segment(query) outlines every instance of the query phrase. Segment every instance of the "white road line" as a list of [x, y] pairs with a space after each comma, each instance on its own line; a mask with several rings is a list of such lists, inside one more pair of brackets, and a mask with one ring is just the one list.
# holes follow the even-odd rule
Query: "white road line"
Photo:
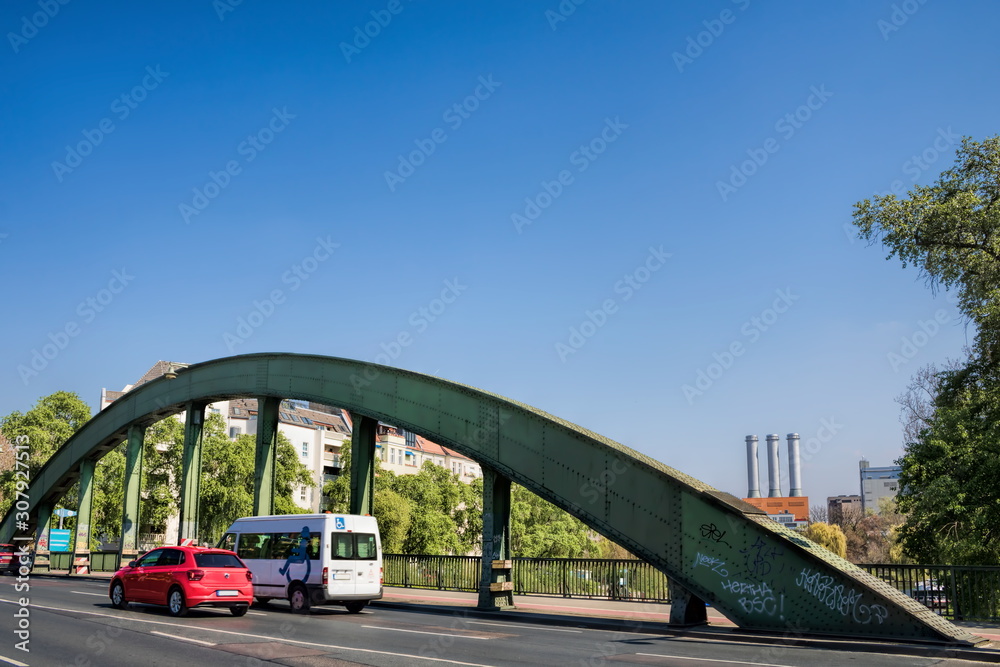
[[247, 613], [250, 615], [264, 616], [268, 616], [269, 615], [263, 612], [255, 612], [251, 611]]
[[741, 665], [751, 665], [755, 667], [794, 667], [789, 665], [777, 665], [769, 663], [760, 663], [752, 662], [717, 659], [693, 657], [660, 654], [642, 653], [636, 653], [635, 655], [651, 656], [665, 658], [676, 660], [690, 660]]
[[529, 628], [536, 630], [544, 630], [573, 633], [581, 633], [584, 631], [580, 630], [553, 628], [544, 626], [517, 624], [509, 624], [493, 622], [473, 621], [468, 621], [469, 624], [475, 624], [524, 629]]
[[8, 664], [14, 665], [16, 667], [29, 667], [28, 663], [24, 663], [14, 659], [5, 657], [6, 656], [0, 656], [0, 660]]
[[69, 591], [72, 593], [78, 594], [95, 596], [104, 597], [108, 597], [106, 593], [94, 593], [81, 591], [77, 591], [73, 590], [75, 591]]
[[[419, 655], [327, 644], [241, 632], [224, 630], [199, 626], [193, 626], [141, 618], [126, 614], [112, 614], [71, 609], [32, 604], [31, 608], [102, 617], [119, 621], [124, 620], [186, 629], [273, 641], [277, 640], [285, 643], [315, 647], [325, 649], [350, 651], [383, 655], [474, 667], [494, 667], [481, 663], [471, 663], [454, 660]], [[16, 601], [0, 598], [0, 602], [11, 604], [20, 604]]]
[[182, 641], [194, 643], [207, 646], [215, 646], [215, 643], [171, 634], [157, 631], [151, 631], [150, 634], [161, 636]]
[[385, 630], [390, 630], [393, 632], [406, 632], [420, 634], [443, 636], [479, 640], [488, 640], [488, 637], [478, 637], [465, 635], [446, 633], [413, 630], [381, 626], [363, 625], [362, 628]]

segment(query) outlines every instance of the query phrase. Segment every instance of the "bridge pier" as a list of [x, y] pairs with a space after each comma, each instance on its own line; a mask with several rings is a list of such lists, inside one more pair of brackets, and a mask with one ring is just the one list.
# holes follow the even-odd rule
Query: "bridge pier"
[[511, 480], [491, 468], [483, 466], [483, 511], [482, 574], [479, 590], [478, 609], [496, 610], [513, 607], [513, 589], [510, 535]]
[[706, 606], [705, 601], [692, 593], [677, 582], [673, 578], [669, 578], [669, 592], [671, 600], [670, 609], [669, 626], [683, 628], [708, 624]]
[[351, 514], [373, 515], [375, 457], [378, 420], [351, 412], [351, 418], [353, 426], [352, 436], [350, 472], [350, 501], [349, 508]]
[[49, 531], [53, 506], [51, 503], [45, 503], [38, 506], [36, 529], [36, 543], [34, 567], [37, 571], [42, 571], [47, 572], [49, 569]]
[[79, 485], [79, 499], [75, 532], [70, 567], [70, 574], [74, 574], [77, 558], [85, 558], [89, 566], [90, 544], [89, 542], [93, 500], [93, 480], [96, 461], [90, 458], [85, 458], [80, 462]]
[[186, 408], [186, 414], [183, 450], [178, 544], [184, 539], [189, 538], [197, 542], [198, 536], [200, 486], [202, 467], [203, 428], [206, 403], [189, 401]]
[[278, 421], [281, 399], [274, 397], [260, 397], [258, 402], [253, 511], [254, 516], [268, 516], [274, 514], [274, 493], [277, 450]]
[[138, 555], [138, 533], [140, 516], [141, 490], [141, 479], [143, 464], [144, 441], [147, 426], [142, 424], [132, 424], [128, 428], [124, 477], [124, 501], [120, 539], [120, 549], [119, 566], [132, 560]]

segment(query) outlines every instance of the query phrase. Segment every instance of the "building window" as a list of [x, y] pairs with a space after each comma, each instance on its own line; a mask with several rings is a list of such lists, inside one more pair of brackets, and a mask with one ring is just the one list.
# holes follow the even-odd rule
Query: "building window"
[[308, 457], [308, 442], [303, 442], [302, 445], [301, 455], [304, 457]]
[[229, 437], [232, 439], [236, 439], [241, 433], [240, 429], [234, 426], [229, 428]]
[[307, 488], [304, 486], [302, 486], [300, 492], [300, 500], [305, 501], [307, 500]]

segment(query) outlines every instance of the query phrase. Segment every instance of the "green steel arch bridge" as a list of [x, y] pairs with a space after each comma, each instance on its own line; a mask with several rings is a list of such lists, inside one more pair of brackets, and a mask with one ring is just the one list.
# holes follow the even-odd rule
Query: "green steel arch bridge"
[[147, 426], [169, 415], [186, 412], [178, 539], [196, 538], [202, 429], [207, 404], [240, 396], [259, 399], [254, 491], [254, 514], [272, 514], [279, 405], [283, 398], [303, 399], [343, 407], [352, 415], [351, 513], [372, 513], [377, 421], [389, 422], [456, 450], [480, 463], [484, 473], [482, 572], [478, 606], [493, 609], [513, 605], [509, 566], [504, 562], [511, 557], [509, 523], [511, 481], [516, 482], [563, 509], [664, 572], [672, 582], [670, 623], [680, 626], [705, 623], [707, 601], [742, 628], [769, 632], [912, 641], [969, 646], [985, 641], [948, 622], [894, 588], [772, 520], [756, 508], [623, 445], [527, 405], [476, 388], [412, 372], [354, 360], [312, 355], [267, 353], [222, 358], [184, 368], [172, 379], [160, 378], [131, 391], [95, 416], [59, 449], [30, 482], [26, 522], [15, 505], [0, 524], [0, 542], [46, 530], [55, 505], [75, 482], [81, 482], [76, 550], [87, 550], [94, 463], [124, 440], [128, 440], [121, 549], [126, 556], [136, 552], [143, 438]]

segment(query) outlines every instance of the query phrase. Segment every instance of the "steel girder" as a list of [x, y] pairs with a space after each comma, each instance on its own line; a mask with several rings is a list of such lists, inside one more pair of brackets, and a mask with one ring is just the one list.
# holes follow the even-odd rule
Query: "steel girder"
[[[190, 366], [173, 379], [158, 379], [126, 394], [85, 424], [36, 475], [29, 490], [32, 521], [39, 506], [54, 503], [76, 480], [82, 459], [97, 459], [124, 439], [130, 425], [150, 422], [183, 410], [189, 401], [215, 401], [238, 397], [296, 398], [339, 406], [355, 414], [388, 422], [455, 449], [577, 516], [587, 525], [648, 561], [695, 595], [711, 604], [743, 628], [783, 633], [787, 636], [818, 634], [970, 645], [984, 640], [949, 623], [894, 588], [764, 516], [758, 509], [623, 445], [527, 405], [465, 385], [407, 371], [353, 360], [299, 354], [255, 354], [224, 358]], [[13, 510], [0, 525], [0, 539], [13, 535], [15, 526]]]

